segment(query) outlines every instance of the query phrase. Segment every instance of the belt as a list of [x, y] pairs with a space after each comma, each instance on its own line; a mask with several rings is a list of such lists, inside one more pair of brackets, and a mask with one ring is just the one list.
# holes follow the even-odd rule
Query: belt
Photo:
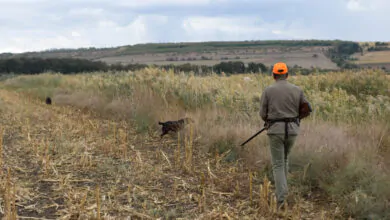
[[293, 122], [297, 124], [298, 126], [300, 125], [298, 116], [293, 118], [289, 118], [273, 119], [267, 120], [268, 128], [273, 124], [277, 122], [283, 122], [285, 123], [285, 127], [284, 144], [284, 155], [285, 161], [287, 158], [287, 148], [288, 130], [288, 123], [292, 123]]

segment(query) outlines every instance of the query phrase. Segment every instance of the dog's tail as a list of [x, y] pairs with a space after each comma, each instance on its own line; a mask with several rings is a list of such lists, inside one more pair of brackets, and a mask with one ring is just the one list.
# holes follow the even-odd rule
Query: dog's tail
[[158, 124], [160, 125], [162, 125], [165, 124], [159, 121]]

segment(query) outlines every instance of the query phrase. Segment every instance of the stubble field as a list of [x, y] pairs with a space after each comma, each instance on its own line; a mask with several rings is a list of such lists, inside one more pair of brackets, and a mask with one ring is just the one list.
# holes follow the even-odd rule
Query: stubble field
[[[262, 123], [258, 114], [258, 100], [263, 89], [272, 83], [272, 79], [267, 75], [252, 74], [223, 77], [214, 75], [199, 77], [189, 74], [176, 75], [172, 72], [162, 72], [157, 69], [146, 69], [138, 72], [94, 73], [79, 75], [44, 74], [33, 76], [20, 76], [2, 81], [0, 85], [1, 149], [1, 173], [0, 188], [2, 216], [11, 219], [16, 216], [21, 219], [117, 219], [204, 219], [337, 219], [360, 218], [384, 219], [389, 217], [390, 189], [386, 186], [390, 180], [389, 170], [390, 148], [389, 129], [390, 111], [390, 79], [381, 71], [338, 72], [321, 75], [291, 77], [290, 81], [301, 86], [316, 111], [302, 123], [301, 133], [293, 150], [291, 159], [290, 190], [287, 211], [274, 213], [272, 196], [273, 188], [267, 137], [264, 133], [242, 148], [236, 147], [261, 128]], [[177, 135], [166, 136], [160, 141], [158, 121], [175, 120], [186, 116], [192, 117], [196, 122]], [[44, 105], [45, 96], [53, 97], [53, 105]]]

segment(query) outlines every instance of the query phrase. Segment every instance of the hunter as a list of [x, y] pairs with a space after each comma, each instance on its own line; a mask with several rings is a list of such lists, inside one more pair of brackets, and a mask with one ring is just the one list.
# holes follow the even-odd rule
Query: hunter
[[272, 68], [272, 74], [275, 81], [273, 85], [268, 86], [263, 92], [260, 101], [260, 117], [264, 120], [268, 138], [269, 138], [271, 158], [273, 174], [275, 184], [277, 204], [278, 209], [284, 205], [288, 192], [287, 175], [289, 170], [288, 157], [299, 133], [300, 120], [305, 117], [309, 116], [312, 110], [309, 103], [305, 97], [303, 91], [297, 86], [287, 81], [288, 75], [288, 69], [286, 63], [276, 63]]

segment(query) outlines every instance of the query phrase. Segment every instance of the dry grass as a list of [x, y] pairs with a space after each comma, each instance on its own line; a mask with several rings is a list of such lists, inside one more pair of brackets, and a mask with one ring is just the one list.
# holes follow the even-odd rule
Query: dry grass
[[354, 63], [359, 64], [371, 64], [382, 63], [380, 64], [390, 63], [390, 51], [375, 51], [371, 52], [366, 52], [362, 57], [361, 54], [356, 54], [355, 57], [359, 59], [356, 61], [354, 61]]
[[[275, 213], [272, 194], [273, 188], [269, 165], [270, 161], [266, 135], [260, 135], [242, 149], [236, 147], [260, 128], [262, 123], [258, 116], [257, 100], [263, 88], [272, 82], [268, 77], [253, 75], [226, 77], [213, 76], [200, 78], [189, 75], [176, 76], [171, 73], [150, 69], [135, 73], [99, 74], [69, 76], [53, 75], [25, 76], [4, 81], [0, 95], [0, 115], [4, 132], [2, 148], [3, 156], [0, 161], [3, 165], [1, 196], [12, 208], [2, 214], [15, 213], [19, 216], [53, 219], [123, 219], [127, 216], [143, 219], [218, 219], [262, 219], [275, 219], [283, 214], [292, 219], [327, 219], [386, 215], [386, 196], [390, 194], [383, 183], [388, 179], [389, 138], [385, 135], [389, 128], [382, 122], [388, 120], [389, 97], [381, 91], [389, 86], [380, 73], [371, 72], [351, 73], [335, 73], [321, 76], [295, 77], [290, 80], [304, 88], [305, 92], [314, 105], [316, 111], [311, 118], [303, 123], [302, 130], [292, 156], [291, 193], [287, 213]], [[165, 138], [160, 142], [158, 120], [178, 119], [186, 116], [194, 118], [196, 123], [177, 135]], [[15, 193], [10, 193], [6, 178], [7, 168], [11, 171], [11, 182], [15, 187]], [[54, 106], [46, 106], [42, 100], [47, 95], [53, 95]], [[364, 88], [368, 81], [374, 87], [356, 95], [355, 87]], [[377, 182], [366, 182], [371, 178]], [[250, 76], [250, 82], [243, 79]]]
[[[1, 116], [4, 138], [2, 146], [4, 168], [10, 170], [10, 175], [3, 171], [2, 176], [2, 196], [5, 206], [4, 215], [15, 215], [17, 210], [17, 218], [30, 217], [52, 219], [110, 219], [131, 216], [136, 218], [153, 219], [160, 217], [167, 219], [183, 217], [193, 219], [213, 219], [217, 218], [234, 219], [244, 216], [251, 218], [262, 216], [271, 219], [278, 214], [269, 209], [260, 209], [259, 204], [267, 206], [264, 198], [260, 199], [262, 176], [252, 176], [252, 186], [249, 180], [249, 174], [242, 165], [233, 166], [218, 162], [221, 158], [208, 158], [195, 149], [200, 146], [193, 144], [190, 135], [183, 137], [187, 141], [181, 149], [175, 140], [159, 142], [156, 133], [152, 137], [135, 132], [131, 125], [127, 123], [100, 119], [88, 112], [79, 112], [74, 107], [48, 106], [14, 93], [2, 90], [1, 98], [6, 109]], [[300, 212], [302, 216], [321, 215], [320, 209], [314, 210], [309, 201], [302, 201], [285, 214], [292, 216], [294, 212]], [[251, 204], [248, 198], [250, 187], [253, 196]], [[174, 150], [181, 150], [180, 154], [174, 154]], [[263, 188], [270, 186], [265, 182]]]

